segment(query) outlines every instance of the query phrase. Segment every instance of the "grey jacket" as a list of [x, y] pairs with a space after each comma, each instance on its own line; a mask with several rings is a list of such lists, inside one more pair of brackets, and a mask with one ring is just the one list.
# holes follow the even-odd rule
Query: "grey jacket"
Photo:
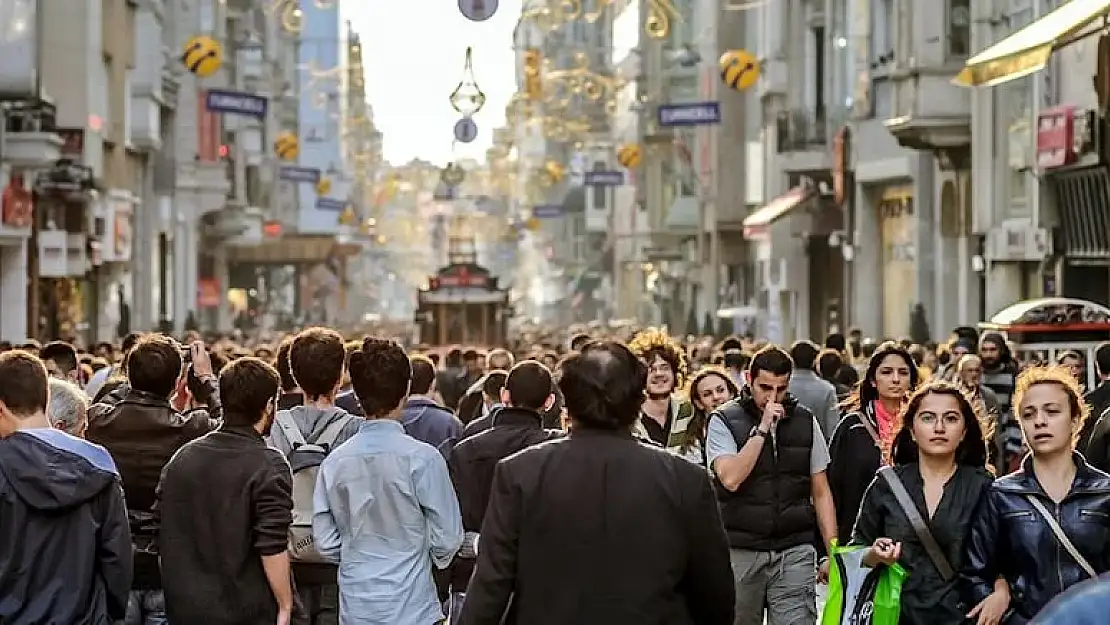
[[813, 370], [796, 369], [791, 376], [788, 388], [789, 392], [797, 397], [799, 404], [809, 409], [815, 415], [827, 442], [832, 436], [840, 419], [836, 390], [832, 384], [822, 379]]
[[[324, 409], [307, 406], [298, 406], [282, 412], [290, 414], [305, 440], [311, 444], [333, 421], [347, 418], [348, 422], [341, 432], [335, 443], [335, 448], [358, 433], [362, 419], [351, 415], [341, 408], [335, 407]], [[267, 443], [287, 456], [290, 452], [292, 447], [281, 428], [274, 426], [267, 438]]]

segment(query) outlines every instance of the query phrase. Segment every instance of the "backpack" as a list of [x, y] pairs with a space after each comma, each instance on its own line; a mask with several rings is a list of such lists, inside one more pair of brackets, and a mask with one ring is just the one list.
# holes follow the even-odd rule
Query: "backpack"
[[288, 548], [291, 561], [296, 563], [325, 564], [332, 563], [317, 552], [314, 542], [312, 524], [313, 510], [313, 499], [319, 467], [335, 446], [335, 442], [352, 417], [348, 415], [333, 421], [311, 442], [306, 441], [289, 412], [280, 411], [274, 421], [280, 427], [290, 444], [290, 452], [286, 455], [292, 471], [292, 484], [293, 506]]

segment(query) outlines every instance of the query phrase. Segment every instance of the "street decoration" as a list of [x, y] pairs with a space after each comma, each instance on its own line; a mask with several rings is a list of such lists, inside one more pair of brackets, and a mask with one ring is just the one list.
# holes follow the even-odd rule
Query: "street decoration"
[[722, 80], [726, 86], [737, 91], [743, 91], [755, 84], [760, 75], [760, 62], [750, 51], [743, 49], [725, 51], [720, 58], [719, 64]]
[[465, 53], [463, 75], [459, 83], [449, 97], [449, 102], [454, 109], [465, 117], [471, 117], [482, 109], [487, 99], [486, 95], [478, 85], [473, 71], [472, 48], [468, 47]]
[[458, 0], [458, 6], [460, 11], [464, 17], [471, 21], [478, 22], [482, 22], [488, 20], [495, 14], [499, 7], [499, 0]]
[[321, 196], [327, 195], [331, 190], [333, 185], [331, 179], [327, 177], [321, 177], [315, 186], [316, 193]]
[[648, 0], [647, 15], [644, 25], [645, 32], [649, 37], [657, 39], [664, 39], [668, 37], [671, 31], [672, 21], [681, 22], [682, 17], [672, 0]]
[[181, 60], [187, 70], [200, 78], [206, 78], [211, 76], [219, 70], [223, 62], [223, 53], [221, 44], [212, 37], [201, 35], [192, 38], [187, 42], [182, 55]]
[[548, 160], [540, 169], [540, 181], [543, 186], [548, 187], [558, 184], [564, 180], [566, 176], [566, 168], [560, 163], [553, 160]]
[[477, 137], [478, 131], [476, 123], [468, 116], [464, 116], [455, 123], [454, 130], [454, 136], [456, 140], [462, 143], [471, 143]]
[[286, 131], [279, 134], [274, 143], [274, 149], [277, 156], [284, 161], [295, 161], [299, 154], [299, 142], [297, 137], [294, 133]]
[[619, 164], [627, 169], [634, 169], [640, 164], [642, 157], [642, 150], [638, 144], [629, 144], [619, 148], [617, 152], [617, 160]]
[[445, 185], [449, 187], [454, 187], [460, 184], [465, 177], [465, 171], [457, 164], [452, 162], [442, 169], [440, 178]]

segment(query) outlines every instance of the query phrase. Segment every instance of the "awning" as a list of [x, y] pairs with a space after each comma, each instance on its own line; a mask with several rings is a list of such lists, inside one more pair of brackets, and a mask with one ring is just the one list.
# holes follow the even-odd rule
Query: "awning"
[[1072, 0], [969, 59], [964, 68], [952, 82], [964, 86], [992, 86], [1030, 74], [1043, 68], [1053, 51], [1066, 46], [1092, 33], [1083, 33], [1084, 29], [1095, 21], [1110, 13], [1110, 0]]
[[796, 207], [814, 195], [812, 190], [802, 186], [798, 186], [781, 195], [749, 215], [742, 221], [744, 237], [749, 240], [758, 240], [766, 238], [770, 227], [773, 223], [787, 214]]
[[295, 264], [323, 262], [333, 256], [351, 256], [359, 253], [363, 248], [357, 244], [341, 244], [332, 236], [291, 235], [263, 241], [255, 246], [227, 246], [227, 261], [234, 263], [278, 264]]
[[698, 198], [688, 195], [682, 195], [676, 196], [667, 212], [664, 224], [668, 229], [679, 230], [696, 230], [698, 227]]

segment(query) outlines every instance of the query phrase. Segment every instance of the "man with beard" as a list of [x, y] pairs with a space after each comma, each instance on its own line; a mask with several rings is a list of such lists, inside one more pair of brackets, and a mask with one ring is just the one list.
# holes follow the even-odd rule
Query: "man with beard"
[[982, 335], [979, 346], [979, 355], [982, 362], [982, 383], [994, 393], [998, 401], [998, 419], [995, 430], [996, 444], [1003, 452], [1003, 457], [998, 460], [997, 469], [998, 475], [1005, 475], [1018, 469], [1024, 452], [1020, 426], [1012, 412], [1012, 399], [1019, 367], [1003, 337], [995, 332], [989, 332]]
[[693, 408], [690, 402], [675, 392], [682, 382], [687, 372], [685, 355], [681, 346], [662, 331], [652, 328], [642, 332], [631, 341], [629, 348], [647, 367], [646, 397], [641, 409], [641, 415], [634, 429], [643, 437], [671, 451], [681, 455], [685, 438], [684, 434], [693, 416]]

